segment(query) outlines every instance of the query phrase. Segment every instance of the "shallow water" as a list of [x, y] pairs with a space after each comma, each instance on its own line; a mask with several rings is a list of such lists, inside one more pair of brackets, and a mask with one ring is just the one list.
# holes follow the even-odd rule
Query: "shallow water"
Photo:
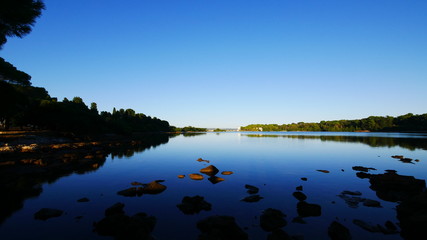
[[[168, 142], [140, 152], [129, 151], [124, 157], [109, 155], [101, 167], [95, 170], [63, 176], [42, 185], [43, 191], [37, 196], [26, 199], [21, 209], [15, 211], [0, 224], [0, 239], [113, 239], [109, 237], [99, 236], [93, 230], [93, 223], [104, 218], [104, 210], [117, 202], [124, 202], [126, 215], [144, 212], [157, 218], [157, 223], [152, 234], [156, 239], [196, 239], [200, 232], [196, 227], [197, 221], [212, 215], [225, 215], [234, 216], [238, 225], [248, 233], [250, 239], [266, 239], [268, 233], [259, 228], [259, 217], [263, 209], [276, 208], [286, 214], [287, 225], [282, 229], [291, 235], [302, 235], [307, 239], [328, 239], [327, 228], [332, 221], [337, 220], [349, 229], [354, 239], [403, 239], [399, 234], [385, 235], [381, 233], [371, 233], [353, 224], [353, 219], [360, 219], [373, 224], [383, 224], [388, 220], [398, 224], [395, 207], [398, 203], [381, 200], [370, 187], [369, 180], [356, 177], [356, 171], [352, 170], [352, 166], [363, 166], [378, 169], [372, 174], [381, 174], [388, 169], [396, 170], [399, 175], [413, 176], [418, 179], [427, 180], [427, 137], [419, 134], [379, 133], [243, 133], [210, 133], [193, 136], [180, 135], [170, 138]], [[321, 217], [304, 217], [305, 224], [293, 223], [292, 219], [298, 216], [296, 208], [298, 200], [291, 196], [297, 186], [303, 186], [303, 191], [308, 197], [307, 202], [321, 205]], [[159, 179], [166, 180], [162, 184], [168, 187], [164, 192], [154, 195], [145, 194], [139, 197], [126, 197], [117, 195], [118, 191], [131, 187], [130, 183], [134, 181], [146, 183]], [[212, 210], [186, 216], [176, 206], [186, 196], [202, 195], [212, 206]], [[344, 190], [361, 191], [362, 197], [379, 201], [383, 208], [366, 207], [361, 204], [356, 208], [350, 208], [338, 195]], [[207, 178], [201, 181], [191, 180], [188, 176], [211, 164], [215, 165], [221, 172], [216, 175], [226, 180], [213, 185]], [[34, 219], [33, 214], [44, 207], [65, 210], [65, 215], [43, 221]], [[247, 195], [244, 184], [249, 184], [259, 187], [262, 200], [252, 203], [239, 201]], [[400, 155], [421, 161], [410, 163], [404, 163], [390, 156]], [[83, 204], [76, 201], [85, 196], [91, 200]], [[234, 171], [232, 175], [222, 176], [221, 171]], [[210, 164], [195, 161], [199, 158], [210, 160]], [[178, 174], [185, 174], [186, 178], [178, 179]], [[329, 173], [315, 171], [328, 169]], [[300, 177], [306, 177], [309, 181], [302, 181]]]

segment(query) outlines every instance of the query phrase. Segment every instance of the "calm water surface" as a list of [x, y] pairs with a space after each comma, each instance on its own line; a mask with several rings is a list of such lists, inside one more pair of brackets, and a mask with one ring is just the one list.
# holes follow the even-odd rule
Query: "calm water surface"
[[[381, 174], [388, 169], [397, 170], [398, 174], [411, 176], [425, 180], [427, 176], [427, 141], [426, 136], [414, 134], [333, 133], [247, 133], [211, 133], [194, 136], [185, 136], [181, 135], [170, 138], [168, 142], [140, 152], [130, 152], [125, 156], [109, 155], [102, 166], [93, 171], [72, 174], [58, 178], [52, 182], [44, 182], [42, 186], [43, 191], [37, 196], [25, 200], [21, 209], [15, 211], [0, 224], [0, 239], [113, 239], [109, 237], [98, 236], [93, 230], [93, 223], [104, 218], [104, 210], [117, 202], [124, 202], [126, 215], [144, 212], [157, 218], [157, 223], [152, 234], [157, 240], [186, 239], [196, 239], [200, 232], [195, 226], [198, 221], [211, 215], [225, 215], [234, 216], [239, 226], [247, 232], [251, 240], [266, 239], [268, 233], [259, 228], [259, 216], [265, 208], [276, 208], [286, 214], [287, 225], [282, 229], [291, 235], [302, 235], [307, 239], [328, 239], [327, 228], [332, 221], [337, 220], [349, 229], [354, 239], [403, 239], [399, 234], [389, 235], [369, 232], [353, 224], [353, 219], [360, 219], [373, 224], [383, 224], [388, 220], [397, 223], [395, 206], [399, 203], [385, 201], [377, 197], [376, 192], [370, 189], [369, 180], [356, 177], [356, 171], [352, 170], [353, 165], [377, 168], [372, 174]], [[306, 202], [318, 204], [322, 207], [322, 216], [304, 218], [305, 224], [293, 223], [292, 219], [298, 216], [296, 206], [298, 202], [292, 195], [297, 186], [303, 186], [303, 191], [308, 197]], [[143, 195], [139, 197], [127, 197], [116, 195], [118, 191], [131, 187], [130, 183], [134, 181], [146, 183], [161, 179], [167, 188], [164, 192], [156, 195]], [[190, 180], [186, 175], [197, 172], [210, 164], [195, 161], [199, 158], [207, 159], [221, 171], [233, 171], [234, 174], [225, 176], [216, 174], [226, 180], [213, 185], [205, 176], [203, 181]], [[185, 215], [177, 207], [183, 196], [203, 196], [212, 206], [212, 211], [203, 211], [194, 215]], [[338, 195], [344, 190], [361, 191], [362, 197], [380, 201], [383, 208], [366, 207], [361, 204], [356, 208], [351, 208]], [[44, 207], [65, 210], [65, 215], [43, 221], [34, 219], [33, 214]], [[244, 187], [245, 183], [260, 187], [260, 195], [264, 198], [258, 202], [250, 203], [239, 201], [249, 195]], [[391, 157], [393, 154], [421, 160], [413, 164], [401, 162]], [[75, 201], [83, 197], [89, 198], [90, 202], [80, 203]], [[176, 177], [180, 174], [185, 174], [186, 178], [180, 179]], [[318, 169], [331, 171], [329, 173], [317, 172]], [[302, 181], [300, 177], [306, 177], [309, 181]]]

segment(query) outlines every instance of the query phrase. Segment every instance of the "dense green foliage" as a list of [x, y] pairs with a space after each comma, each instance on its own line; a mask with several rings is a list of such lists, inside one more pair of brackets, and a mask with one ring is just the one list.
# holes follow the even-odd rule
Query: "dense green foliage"
[[208, 130], [205, 128], [201, 128], [190, 126], [185, 126], [187, 127], [179, 128], [173, 128], [173, 131], [176, 132], [205, 132]]
[[422, 131], [427, 131], [427, 114], [415, 115], [409, 112], [408, 114], [396, 117], [386, 116], [387, 117], [371, 116], [367, 118], [356, 120], [321, 121], [320, 123], [305, 123], [303, 122], [279, 125], [277, 124], [252, 124], [241, 128], [241, 131], [346, 131], [350, 132], [357, 131], [413, 131], [417, 132]]
[[133, 109], [121, 109], [117, 111], [114, 109], [112, 113], [108, 112], [104, 112], [98, 113], [96, 103], [92, 103], [90, 108], [86, 105], [80, 97], [74, 97], [72, 102], [65, 98], [61, 103], [54, 98], [51, 98], [45, 89], [29, 86], [24, 86], [0, 81], [0, 128], [6, 129], [10, 127], [29, 127], [35, 129], [45, 129], [83, 134], [98, 133], [110, 133], [129, 134], [135, 132], [150, 132], [169, 131], [170, 127], [168, 122], [139, 113], [135, 113]]

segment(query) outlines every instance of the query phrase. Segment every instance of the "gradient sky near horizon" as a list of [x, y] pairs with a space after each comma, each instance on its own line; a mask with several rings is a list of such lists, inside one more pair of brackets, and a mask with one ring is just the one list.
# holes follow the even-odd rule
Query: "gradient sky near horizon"
[[104, 0], [45, 0], [46, 9], [36, 23], [31, 33], [23, 38], [10, 38], [0, 51], [0, 56], [31, 75], [33, 85], [45, 87], [52, 97], [65, 98], [82, 97], [87, 106], [96, 101], [99, 110], [110, 111], [114, 108], [127, 108], [166, 120], [172, 125], [180, 127], [191, 125], [201, 127], [236, 127], [254, 123], [268, 123], [317, 122], [322, 120], [355, 119], [371, 116], [396, 116], [408, 113], [420, 114], [427, 112], [427, 1], [423, 0], [248, 0], [132, 0], [122, 1]]

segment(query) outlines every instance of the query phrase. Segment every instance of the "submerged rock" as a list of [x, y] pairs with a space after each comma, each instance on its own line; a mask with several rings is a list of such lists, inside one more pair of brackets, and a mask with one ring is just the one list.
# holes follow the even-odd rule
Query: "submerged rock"
[[206, 167], [201, 169], [200, 172], [210, 176], [212, 176], [216, 175], [219, 171], [214, 165], [210, 165]]
[[376, 225], [369, 223], [366, 222], [362, 220], [356, 219], [354, 219], [353, 222], [356, 225], [370, 232], [381, 232], [380, 228]]
[[390, 157], [397, 159], [401, 159], [405, 157], [402, 155], [394, 155]]
[[265, 210], [264, 210], [260, 217], [260, 225], [263, 230], [266, 231], [270, 232], [281, 228], [285, 226], [286, 226], [287, 223], [285, 219], [286, 215], [281, 212], [282, 211], [275, 209], [269, 208]]
[[135, 187], [130, 187], [132, 188], [125, 189], [117, 192], [118, 195], [121, 195], [126, 197], [130, 197], [141, 196], [142, 194], [142, 189], [140, 186], [139, 188]]
[[219, 177], [216, 176], [212, 176], [208, 178], [209, 181], [213, 184], [215, 184], [223, 181], [226, 179]]
[[241, 201], [248, 202], [257, 202], [261, 200], [262, 199], [264, 198], [259, 195], [250, 195], [252, 196], [248, 196], [242, 199], [241, 200]]
[[296, 189], [298, 191], [303, 191], [303, 186], [297, 186]]
[[158, 181], [153, 181], [147, 184], [141, 189], [142, 193], [147, 194], [158, 194], [166, 190], [167, 188], [166, 186], [159, 183], [159, 182], [163, 182], [163, 180], [156, 180]]
[[203, 210], [208, 211], [212, 210], [211, 209], [211, 204], [205, 201], [203, 197], [197, 195], [193, 197], [186, 196], [182, 199], [182, 203], [177, 205], [177, 206], [183, 213], [188, 215], [198, 213]]
[[408, 158], [400, 158], [402, 159], [398, 160], [404, 163], [409, 163], [413, 164], [412, 161], [414, 159]]
[[300, 201], [297, 205], [297, 211], [299, 216], [304, 217], [309, 217], [313, 216], [314, 217], [321, 216], [321, 206], [316, 204], [311, 204], [304, 201]]
[[330, 173], [330, 171], [326, 170], [316, 170], [316, 171], [324, 173]]
[[233, 174], [233, 171], [222, 171], [221, 174], [224, 175], [229, 175]]
[[145, 213], [138, 213], [131, 217], [125, 215], [123, 210], [124, 204], [120, 203], [116, 203], [116, 204], [109, 208], [105, 212], [105, 217], [98, 222], [94, 222], [94, 231], [103, 236], [112, 236], [116, 239], [126, 239], [151, 240], [152, 238], [150, 235], [154, 229], [156, 222], [155, 217], [146, 215]]
[[202, 220], [197, 223], [197, 227], [201, 232], [198, 238], [200, 240], [248, 240], [248, 235], [239, 227], [235, 221], [234, 217], [228, 216], [212, 216]]
[[350, 240], [352, 239], [349, 229], [344, 226], [338, 222], [337, 221], [333, 221], [328, 228], [328, 234], [331, 240]]
[[358, 166], [353, 166], [352, 169], [356, 171], [367, 172], [369, 172], [371, 170], [376, 170], [378, 169], [368, 167]]
[[139, 182], [133, 181], [135, 182], [131, 182], [131, 185], [136, 186], [140, 185], [144, 185], [144, 184]]
[[342, 191], [341, 194], [345, 195], [349, 195], [358, 196], [362, 195], [362, 193], [358, 191], [352, 191], [344, 190], [346, 191]]
[[63, 213], [63, 211], [62, 210], [47, 208], [43, 208], [34, 214], [34, 218], [40, 220], [47, 220], [47, 219], [61, 216]]
[[246, 184], [245, 187], [247, 189], [247, 193], [251, 194], [255, 194], [259, 192], [259, 188], [248, 184]]
[[397, 218], [400, 222], [401, 232], [401, 236], [407, 239], [427, 239], [427, 192], [424, 191], [401, 202], [396, 208], [397, 214]]
[[295, 192], [292, 194], [297, 200], [302, 201], [303, 201], [307, 199], [307, 197], [304, 193], [300, 192]]
[[302, 181], [306, 181], [309, 180], [305, 177], [302, 177], [301, 179]]
[[88, 198], [84, 197], [85, 198], [78, 199], [77, 202], [89, 202], [90, 200]]
[[187, 175], [191, 178], [189, 179], [196, 180], [202, 180], [204, 179], [203, 175], [196, 173], [192, 174]]
[[268, 235], [267, 240], [293, 240], [296, 239], [290, 236], [284, 231], [280, 229], [278, 229], [273, 231], [272, 232], [272, 233]]
[[178, 175], [178, 178], [185, 178], [185, 175]]

